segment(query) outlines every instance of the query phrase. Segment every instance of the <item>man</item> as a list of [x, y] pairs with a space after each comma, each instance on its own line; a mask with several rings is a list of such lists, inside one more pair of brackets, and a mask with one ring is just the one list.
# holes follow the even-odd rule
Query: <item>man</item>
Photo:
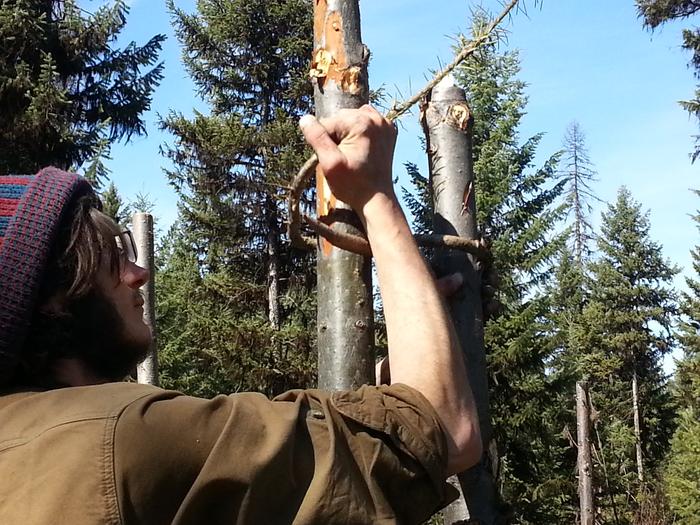
[[433, 279], [417, 249], [392, 187], [391, 169], [396, 129], [371, 107], [366, 106], [320, 122], [308, 115], [299, 122], [336, 196], [351, 205], [360, 216], [373, 249], [386, 316], [392, 384], [349, 392], [294, 391], [270, 401], [258, 394], [239, 394], [202, 400], [148, 386], [117, 382], [144, 356], [151, 333], [142, 320], [142, 300], [137, 290], [150, 276], [136, 264], [132, 239], [98, 210], [98, 202], [84, 179], [50, 168], [33, 177], [0, 177], [0, 275], [3, 296], [0, 312], [0, 518], [1, 524], [147, 524], [420, 523], [447, 502], [445, 478], [476, 463], [482, 454], [477, 419], [458, 343]]

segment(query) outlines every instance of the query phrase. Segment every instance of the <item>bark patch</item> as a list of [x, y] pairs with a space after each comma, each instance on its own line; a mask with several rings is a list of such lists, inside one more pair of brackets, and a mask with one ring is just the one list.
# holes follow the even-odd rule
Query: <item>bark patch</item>
[[316, 79], [321, 89], [326, 80], [333, 80], [344, 91], [354, 94], [360, 91], [360, 67], [348, 67], [341, 14], [337, 11], [328, 11], [327, 0], [317, 0], [316, 8], [314, 14], [314, 35], [316, 48], [313, 54], [310, 72], [310, 76]]

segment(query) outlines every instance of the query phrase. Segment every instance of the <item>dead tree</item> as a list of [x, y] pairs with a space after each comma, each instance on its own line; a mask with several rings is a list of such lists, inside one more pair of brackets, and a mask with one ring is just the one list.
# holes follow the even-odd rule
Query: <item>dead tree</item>
[[266, 202], [267, 242], [267, 253], [268, 259], [267, 263], [268, 277], [268, 317], [270, 325], [273, 330], [280, 330], [279, 277], [279, 262], [280, 258], [279, 235], [275, 205], [269, 197]]
[[[472, 135], [473, 119], [465, 98], [465, 92], [454, 85], [452, 77], [447, 75], [433, 90], [429, 100], [422, 108], [421, 117], [427, 140], [431, 184], [434, 203], [434, 230], [436, 234], [451, 235], [473, 240], [479, 239], [476, 217], [472, 152]], [[442, 248], [435, 251], [433, 265], [438, 276], [458, 272], [464, 276], [464, 286], [449, 302], [450, 311], [462, 349], [478, 413], [484, 448], [487, 452], [493, 436], [488, 401], [488, 385], [483, 336], [483, 319], [481, 289], [482, 277], [482, 264], [473, 254]], [[486, 452], [482, 461], [470, 470], [458, 476], [464, 499], [448, 507], [444, 513], [445, 523], [451, 524], [466, 521], [487, 525], [497, 522], [496, 491]]]
[[593, 472], [591, 454], [590, 425], [590, 408], [588, 388], [586, 382], [576, 382], [576, 408], [577, 430], [577, 456], [578, 486], [580, 509], [580, 525], [594, 525], [595, 511], [593, 493]]
[[154, 276], [155, 272], [154, 257], [154, 233], [153, 218], [151, 214], [143, 213], [135, 213], [132, 218], [133, 234], [138, 254], [136, 264], [148, 270], [151, 278], [140, 288], [144, 299], [144, 322], [151, 328], [152, 339], [148, 354], [145, 360], [137, 366], [137, 382], [147, 384], [158, 385], [158, 364], [156, 338], [155, 311], [155, 291]]
[[639, 402], [638, 381], [636, 366], [636, 360], [633, 361], [632, 390], [633, 412], [634, 426], [635, 446], [638, 481], [642, 484], [644, 481], [644, 471], [642, 451], [641, 428], [641, 419]]
[[[374, 372], [372, 283], [370, 258], [335, 247], [326, 238], [320, 238], [317, 251], [318, 343], [318, 382], [320, 388], [329, 390], [352, 389], [366, 383], [373, 383]], [[357, 108], [369, 102], [367, 64], [370, 53], [361, 41], [359, 0], [316, 0], [314, 10], [314, 47], [311, 72], [314, 83], [316, 117], [327, 117], [344, 108]], [[321, 171], [317, 167], [317, 219], [340, 233], [358, 235], [362, 229], [359, 220], [351, 208], [333, 196]]]

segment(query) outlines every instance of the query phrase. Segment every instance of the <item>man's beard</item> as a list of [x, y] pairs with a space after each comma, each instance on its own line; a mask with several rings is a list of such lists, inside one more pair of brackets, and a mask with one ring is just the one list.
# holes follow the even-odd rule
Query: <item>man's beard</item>
[[124, 321], [112, 301], [98, 290], [93, 290], [84, 297], [72, 304], [71, 315], [78, 325], [74, 337], [77, 347], [73, 356], [82, 360], [95, 375], [109, 381], [116, 381], [124, 379], [148, 354], [150, 342], [135, 341], [128, 337]]

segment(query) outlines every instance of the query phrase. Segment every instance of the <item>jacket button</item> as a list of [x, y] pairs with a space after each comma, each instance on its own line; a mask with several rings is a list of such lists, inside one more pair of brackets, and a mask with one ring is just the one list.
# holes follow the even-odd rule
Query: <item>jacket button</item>
[[325, 415], [322, 410], [313, 409], [309, 411], [309, 416], [315, 419], [325, 419]]

